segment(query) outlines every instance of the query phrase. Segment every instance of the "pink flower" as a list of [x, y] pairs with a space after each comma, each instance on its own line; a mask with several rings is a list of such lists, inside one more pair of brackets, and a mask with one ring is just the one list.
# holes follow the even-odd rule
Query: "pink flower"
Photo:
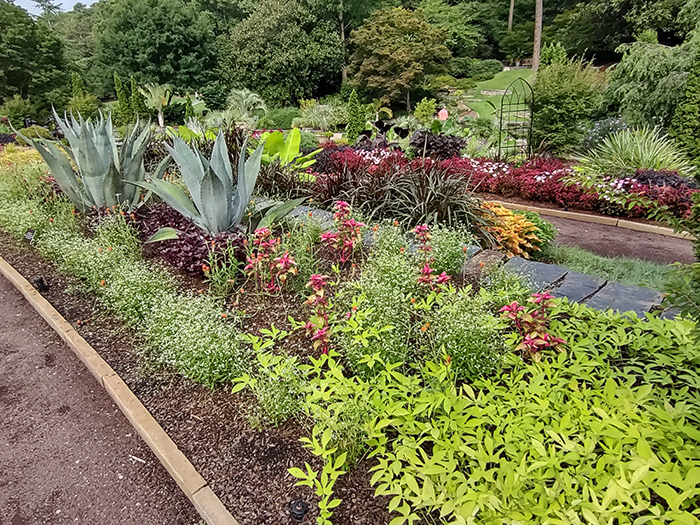
[[448, 118], [448, 111], [444, 108], [438, 112], [438, 118], [442, 121], [446, 121]]
[[311, 287], [315, 291], [321, 291], [327, 284], [326, 280], [328, 277], [324, 275], [318, 274], [313, 274], [310, 278], [308, 283], [307, 283], [306, 287]]
[[554, 298], [548, 291], [545, 291], [545, 292], [533, 294], [531, 299], [530, 300], [531, 302], [535, 304], [539, 304], [543, 302], [543, 301], [547, 301]]

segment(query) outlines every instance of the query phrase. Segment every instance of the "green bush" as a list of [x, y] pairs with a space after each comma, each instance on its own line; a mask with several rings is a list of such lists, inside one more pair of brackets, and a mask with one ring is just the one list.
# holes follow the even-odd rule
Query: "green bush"
[[301, 131], [300, 151], [312, 151], [318, 149], [319, 145], [319, 141], [317, 136], [313, 133], [304, 131]]
[[427, 77], [424, 87], [425, 91], [435, 94], [439, 93], [441, 91], [459, 90], [466, 91], [476, 86], [475, 79], [467, 78], [456, 78], [450, 75], [434, 75]]
[[466, 257], [464, 247], [468, 245], [473, 245], [477, 242], [465, 227], [449, 227], [438, 225], [430, 227], [430, 233], [432, 237], [430, 244], [432, 248], [431, 257], [433, 260], [431, 266], [439, 274], [444, 272], [450, 275], [457, 275], [461, 270]]
[[19, 129], [18, 134], [15, 139], [19, 145], [24, 146], [30, 145], [18, 135], [20, 134], [27, 138], [35, 138], [51, 139], [52, 137], [51, 132], [47, 129], [40, 126], [34, 125], [28, 128]]
[[685, 87], [683, 96], [675, 111], [669, 132], [669, 134], [687, 154], [697, 168], [696, 179], [700, 184], [700, 51], [698, 51]]
[[567, 53], [565, 48], [560, 41], [555, 43], [546, 44], [542, 46], [540, 58], [540, 68], [554, 63], [565, 63], [567, 60]]
[[287, 130], [292, 128], [293, 119], [300, 117], [301, 113], [299, 109], [295, 107], [285, 107], [279, 108], [269, 109], [267, 115], [261, 117], [257, 124], [260, 129], [276, 129]]
[[431, 326], [425, 331], [430, 340], [430, 349], [426, 357], [432, 362], [441, 362], [449, 355], [457, 380], [471, 381], [479, 377], [493, 375], [503, 366], [505, 357], [508, 352], [501, 330], [501, 322], [488, 311], [483, 302], [472, 297], [469, 287], [456, 292], [443, 292], [436, 297], [438, 307], [433, 309], [426, 317]]
[[538, 228], [535, 234], [537, 237], [538, 241], [534, 241], [533, 244], [539, 247], [542, 252], [534, 252], [533, 254], [537, 259], [541, 253], [548, 249], [552, 242], [556, 237], [559, 232], [555, 226], [550, 222], [544, 219], [538, 213], [527, 211], [520, 211], [516, 210], [513, 212], [524, 216]]
[[503, 65], [500, 61], [493, 59], [481, 60], [465, 57], [459, 57], [452, 60], [451, 65], [454, 76], [460, 78], [471, 78], [477, 80], [475, 77], [482, 76], [491, 78], [503, 70]]
[[204, 101], [207, 109], [211, 111], [224, 110], [227, 106], [227, 99], [230, 90], [228, 88], [217, 81], [209, 84], [202, 89], [202, 98]]
[[429, 126], [432, 121], [434, 120], [437, 109], [437, 103], [435, 99], [424, 98], [417, 104], [414, 110], [414, 115], [417, 120], [424, 126]]
[[346, 129], [346, 136], [350, 142], [354, 142], [365, 128], [367, 124], [366, 113], [360, 104], [355, 90], [353, 90], [350, 95], [347, 105], [348, 123]]
[[541, 144], [554, 153], [562, 153], [572, 149], [579, 145], [585, 133], [584, 123], [593, 116], [600, 106], [605, 85], [605, 74], [601, 73], [589, 63], [578, 60], [570, 60], [563, 63], [553, 63], [539, 70], [533, 89], [534, 93], [533, 116], [533, 139], [535, 147]]
[[372, 370], [362, 363], [365, 356], [377, 354], [386, 362], [394, 363], [410, 361], [416, 349], [410, 343], [413, 324], [411, 317], [412, 308], [408, 298], [417, 296], [418, 267], [406, 252], [400, 249], [406, 245], [398, 228], [384, 227], [377, 231], [375, 248], [363, 267], [362, 274], [353, 288], [348, 292], [353, 294], [352, 304], [357, 310], [345, 331], [338, 336], [342, 354], [350, 364], [354, 372], [365, 377], [372, 374]]
[[4, 103], [0, 107], [0, 116], [8, 117], [11, 124], [17, 129], [18, 129], [24, 125], [23, 120], [24, 118], [33, 116], [33, 109], [29, 100], [21, 98], [18, 94], [13, 97], [6, 99]]
[[88, 94], [76, 95], [71, 97], [66, 108], [68, 113], [77, 116], [79, 115], [86, 119], [90, 118], [96, 115], [98, 109], [100, 104], [99, 100], [94, 95], [87, 93]]
[[682, 175], [688, 176], [694, 171], [694, 167], [683, 151], [676, 146], [673, 141], [658, 128], [650, 128], [645, 126], [639, 129], [627, 129], [611, 134], [581, 159], [582, 166], [596, 174], [611, 175], [617, 177], [632, 176], [639, 169], [661, 171], [675, 171]]

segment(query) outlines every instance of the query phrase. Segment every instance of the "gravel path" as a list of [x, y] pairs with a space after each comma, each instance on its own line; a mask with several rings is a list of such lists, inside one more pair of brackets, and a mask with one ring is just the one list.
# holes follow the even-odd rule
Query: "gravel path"
[[179, 525], [203, 523], [190, 503], [109, 397], [82, 364], [7, 280], [0, 276], [0, 525], [61, 524]]
[[683, 239], [651, 233], [641, 232], [623, 228], [542, 215], [542, 218], [554, 224], [560, 232], [555, 240], [556, 244], [579, 247], [597, 254], [609, 257], [634, 257], [659, 264], [667, 264], [678, 262], [689, 264], [695, 262], [692, 241]]

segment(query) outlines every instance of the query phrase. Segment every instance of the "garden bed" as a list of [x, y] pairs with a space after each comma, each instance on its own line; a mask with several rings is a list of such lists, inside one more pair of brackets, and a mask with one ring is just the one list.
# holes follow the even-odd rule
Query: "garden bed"
[[[0, 255], [29, 280], [43, 276], [50, 288], [42, 294], [100, 354], [128, 385], [204, 478], [235, 518], [243, 525], [292, 523], [289, 517], [289, 503], [301, 498], [309, 502], [311, 509], [306, 521], [311, 522], [315, 516], [317, 499], [308, 488], [295, 486], [296, 481], [286, 470], [293, 466], [302, 466], [305, 461], [317, 466], [318, 462], [302, 445], [298, 439], [308, 431], [293, 420], [278, 428], [261, 432], [251, 429], [244, 413], [245, 396], [231, 394], [229, 387], [210, 389], [197, 384], [166, 368], [149, 366], [143, 354], [148, 351], [139, 336], [104, 309], [96, 305], [92, 297], [82, 292], [83, 286], [80, 281], [59, 271], [55, 266], [38, 255], [34, 249], [0, 231]], [[368, 461], [360, 465], [349, 475], [339, 480], [336, 491], [344, 501], [336, 511], [336, 524], [376, 525], [390, 522], [386, 498], [373, 498], [374, 491], [369, 483]], [[287, 321], [282, 312], [268, 308], [260, 311], [270, 313], [270, 320], [282, 329]], [[192, 280], [186, 286], [196, 286], [197, 280]], [[246, 307], [255, 308], [253, 301]]]

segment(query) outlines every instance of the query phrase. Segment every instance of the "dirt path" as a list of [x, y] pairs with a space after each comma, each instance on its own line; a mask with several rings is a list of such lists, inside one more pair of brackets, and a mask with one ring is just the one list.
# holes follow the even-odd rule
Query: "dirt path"
[[201, 522], [194, 508], [123, 415], [86, 369], [7, 280], [0, 276], [0, 525], [89, 524], [151, 525], [196, 524]]
[[543, 215], [542, 217], [556, 226], [560, 232], [555, 240], [556, 244], [571, 246], [576, 246], [603, 256], [614, 257], [620, 256], [633, 257], [660, 264], [667, 264], [677, 262], [688, 264], [695, 262], [692, 241], [655, 234], [636, 231], [612, 226], [590, 223]]

